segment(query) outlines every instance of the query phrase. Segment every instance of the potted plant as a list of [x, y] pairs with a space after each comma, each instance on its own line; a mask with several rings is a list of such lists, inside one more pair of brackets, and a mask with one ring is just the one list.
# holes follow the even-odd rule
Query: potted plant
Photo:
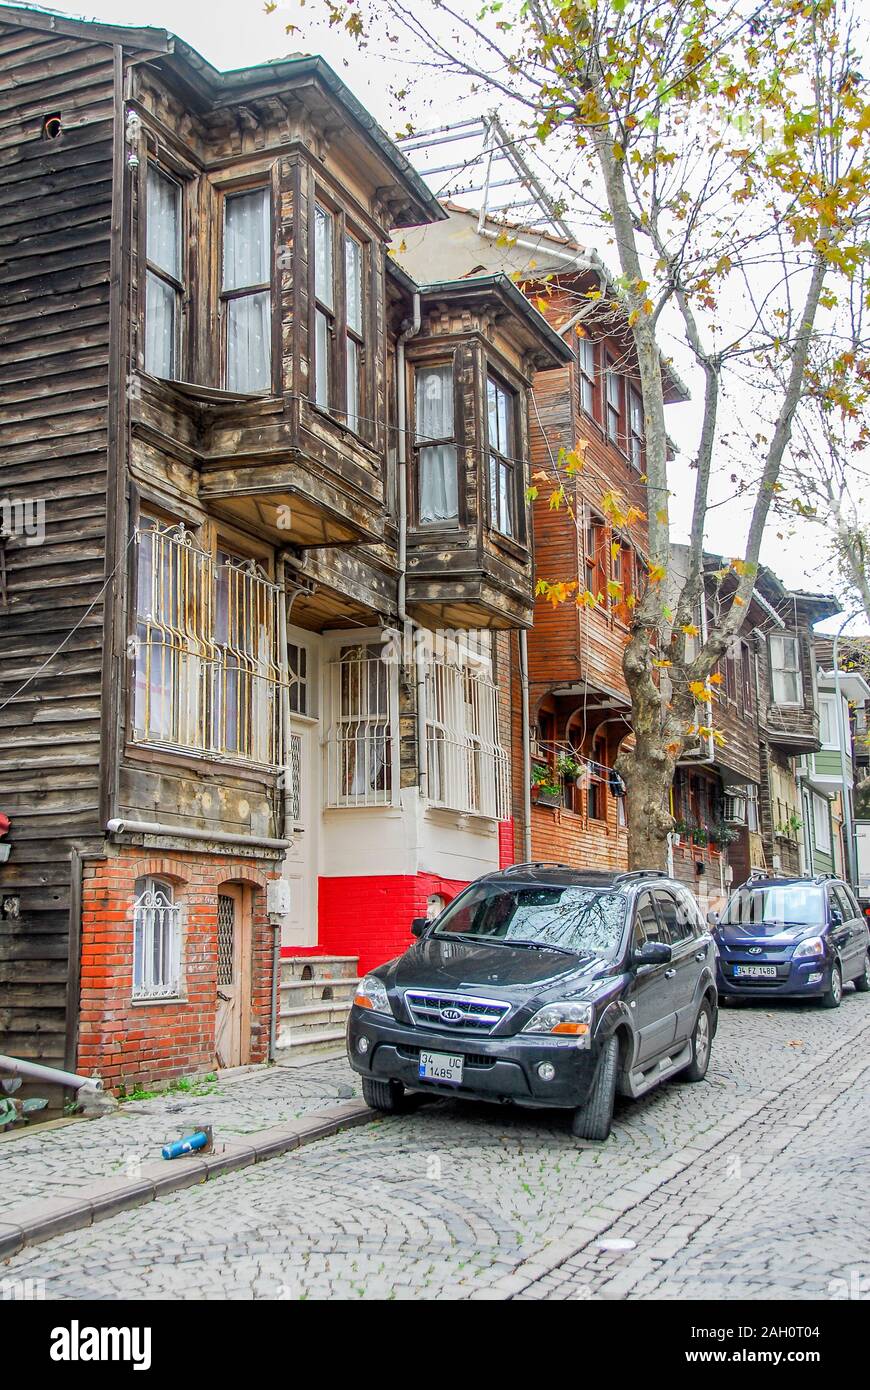
[[535, 764], [532, 769], [531, 787], [533, 798], [539, 805], [552, 806], [557, 806], [561, 804], [563, 792], [562, 782], [553, 771], [543, 764]]
[[721, 847], [726, 847], [738, 838], [738, 832], [731, 826], [724, 822], [719, 822], [710, 828], [710, 838], [711, 844]]
[[577, 782], [585, 775], [586, 769], [584, 764], [579, 761], [571, 754], [561, 754], [557, 760], [556, 765], [556, 770], [560, 777], [566, 779], [571, 779]]

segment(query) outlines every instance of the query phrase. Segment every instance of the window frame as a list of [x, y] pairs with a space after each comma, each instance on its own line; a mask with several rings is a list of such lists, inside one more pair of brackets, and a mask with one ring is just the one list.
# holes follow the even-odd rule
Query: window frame
[[[488, 489], [488, 506], [490, 529], [515, 544], [522, 544], [524, 540], [523, 509], [519, 496], [518, 479], [523, 469], [523, 461], [519, 454], [518, 392], [487, 362], [486, 369], [486, 434]], [[509, 405], [509, 415], [507, 429], [509, 436], [508, 444], [514, 456], [506, 454], [493, 444], [490, 435], [490, 385], [503, 394]], [[501, 523], [502, 469], [508, 472], [508, 506], [514, 508], [510, 520], [512, 529], [506, 529]]]
[[[309, 367], [308, 401], [313, 407], [366, 443], [371, 444], [375, 434], [373, 417], [370, 363], [373, 355], [372, 310], [372, 276], [374, 263], [372, 238], [338, 200], [321, 184], [316, 184], [312, 198], [308, 229]], [[330, 227], [331, 248], [332, 302], [328, 302], [318, 294], [316, 257], [318, 213], [324, 214]], [[348, 313], [347, 242], [354, 242], [360, 249], [360, 329], [351, 324]], [[327, 338], [326, 355], [328, 381], [324, 399], [320, 398], [321, 381], [318, 366], [318, 321], [321, 317], [325, 321]], [[351, 342], [356, 346], [358, 367], [358, 398], [356, 413], [349, 410], [348, 385], [350, 354], [347, 347]]]
[[[822, 854], [833, 856], [833, 832], [830, 801], [811, 790], [812, 832], [812, 841], [814, 849]], [[824, 836], [820, 839], [820, 824], [824, 825]], [[820, 809], [824, 812], [821, 821], [818, 813]]]
[[[624, 374], [618, 370], [617, 359], [605, 349], [604, 358], [603, 420], [604, 433], [606, 440], [622, 451], [624, 434], [623, 427], [625, 384]], [[611, 400], [611, 382], [616, 384], [617, 402]], [[610, 430], [613, 423], [613, 432]]]
[[[772, 704], [777, 707], [799, 709], [804, 707], [802, 658], [800, 638], [796, 633], [786, 632], [771, 632], [768, 639], [768, 650], [770, 670], [770, 692]], [[796, 676], [797, 698], [793, 700], [778, 698], [777, 693], [777, 675], [782, 676]], [[795, 666], [778, 665], [774, 658], [775, 644], [783, 643], [782, 651], [785, 652], [785, 644], [789, 644], [795, 656]]]
[[[218, 306], [220, 330], [220, 381], [222, 389], [253, 396], [273, 393], [275, 388], [276, 355], [274, 339], [275, 331], [275, 260], [274, 249], [275, 227], [275, 203], [272, 182], [260, 176], [256, 180], [220, 188], [219, 235], [220, 252], [217, 265], [218, 283]], [[266, 281], [240, 287], [224, 288], [227, 204], [234, 198], [248, 196], [256, 192], [264, 193], [267, 224], [266, 244], [268, 259], [268, 277]], [[266, 340], [268, 349], [268, 364], [266, 385], [249, 392], [228, 385], [229, 375], [229, 305], [236, 300], [266, 293], [269, 298], [268, 331]]]
[[[598, 354], [596, 341], [587, 335], [578, 338], [577, 347], [578, 401], [579, 408], [591, 419], [596, 420], [595, 408], [598, 377], [597, 366]], [[588, 348], [590, 361], [584, 361], [585, 353]], [[583, 398], [588, 395], [588, 402]]]
[[[645, 469], [645, 426], [642, 394], [633, 383], [626, 383], [628, 402], [627, 414], [628, 422], [628, 454], [631, 465], [637, 472], [643, 473]], [[636, 407], [639, 412], [639, 428], [637, 428]]]
[[[186, 181], [179, 171], [156, 159], [148, 158], [144, 163], [141, 187], [141, 204], [144, 208], [144, 216], [140, 216], [142, 227], [140, 235], [140, 260], [143, 270], [142, 276], [140, 310], [142, 327], [141, 358], [143, 370], [158, 380], [165, 381], [181, 380], [184, 376], [184, 318], [188, 292], [189, 269], [187, 253], [187, 232], [188, 216], [186, 192]], [[148, 210], [148, 181], [152, 174], [175, 186], [178, 196], [178, 264], [182, 279], [177, 278], [148, 256], [149, 215]], [[174, 296], [173, 374], [168, 377], [161, 376], [148, 365], [147, 356], [148, 327], [147, 290], [149, 275], [172, 288]]]
[[[138, 878], [135, 883], [131, 917], [132, 925], [132, 953], [130, 982], [131, 1000], [134, 1005], [156, 1005], [176, 1002], [186, 997], [183, 963], [184, 936], [182, 912], [182, 904], [177, 900], [173, 883], [159, 875], [148, 874]], [[150, 908], [171, 913], [169, 921], [170, 946], [169, 977], [164, 985], [146, 985], [140, 976], [137, 985], [137, 956], [140, 962], [140, 969], [144, 968], [145, 946], [148, 938], [143, 939], [141, 954], [137, 949], [137, 938], [145, 933], [145, 925], [138, 920], [139, 911]], [[163, 896], [166, 906], [157, 908], [155, 904], [143, 904], [143, 899], [149, 897]]]
[[591, 594], [597, 608], [603, 608], [607, 601], [607, 532], [608, 528], [603, 517], [588, 512], [584, 529], [584, 571], [587, 592]]
[[[457, 353], [454, 351], [416, 360], [408, 364], [410, 375], [409, 410], [411, 430], [411, 443], [414, 465], [407, 483], [411, 494], [411, 513], [415, 527], [428, 532], [438, 530], [455, 531], [464, 525], [464, 500], [461, 482], [464, 470], [461, 465], [464, 452], [461, 442], [462, 425], [461, 404], [457, 380]], [[422, 449], [446, 446], [454, 447], [456, 458], [457, 509], [455, 518], [436, 518], [424, 522], [421, 516], [421, 482], [420, 459]], [[418, 431], [417, 382], [420, 372], [450, 369], [452, 381], [452, 435], [437, 438], [429, 436], [421, 438]]]

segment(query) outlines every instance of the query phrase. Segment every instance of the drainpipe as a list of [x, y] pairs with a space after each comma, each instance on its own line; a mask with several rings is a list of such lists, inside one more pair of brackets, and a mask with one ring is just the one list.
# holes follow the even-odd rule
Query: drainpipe
[[118, 834], [126, 833], [155, 835], [211, 842], [236, 846], [242, 845], [279, 850], [288, 848], [288, 843], [285, 839], [197, 829], [160, 822], [141, 821], [124, 818], [112, 818], [106, 822], [106, 829], [109, 833]]
[[842, 830], [844, 861], [844, 877], [853, 887], [857, 887], [857, 856], [854, 835], [850, 790], [847, 782], [846, 735], [840, 677], [839, 658], [839, 642], [846, 624], [856, 615], [857, 610], [848, 614], [834, 635], [832, 651], [840, 760], [842, 791], [841, 797], [842, 809]]
[[[286, 844], [291, 845], [293, 829], [293, 791], [290, 774], [292, 764], [290, 750], [291, 711], [289, 689], [290, 676], [287, 628], [293, 604], [303, 589], [296, 586], [288, 599], [286, 587], [287, 557], [283, 552], [278, 554], [276, 566], [276, 581], [279, 587], [280, 616], [279, 621], [279, 672], [281, 684], [281, 712], [283, 765], [282, 788], [282, 827]], [[279, 1005], [281, 923], [270, 921], [273, 932], [272, 963], [272, 982], [270, 1008], [268, 1057], [270, 1062], [276, 1061]]]
[[[402, 331], [397, 342], [397, 435], [398, 547], [399, 572], [397, 605], [403, 645], [409, 621], [406, 603], [408, 510], [407, 505], [407, 400], [405, 346], [407, 341], [418, 334], [421, 326], [421, 300], [419, 291], [413, 293], [412, 323]], [[422, 644], [415, 643], [413, 657], [416, 689], [418, 786], [421, 800], [428, 798], [428, 762], [426, 742], [426, 720], [425, 651]]]
[[103, 1081], [97, 1077], [86, 1077], [65, 1071], [0, 1054], [0, 1072], [28, 1080], [41, 1081], [47, 1084], [60, 1086], [76, 1091], [78, 1100], [84, 1100], [87, 1096], [103, 1092]]
[[519, 655], [521, 691], [522, 747], [523, 771], [523, 856], [525, 862], [532, 862], [531, 799], [530, 713], [527, 634], [523, 628], [519, 632]]

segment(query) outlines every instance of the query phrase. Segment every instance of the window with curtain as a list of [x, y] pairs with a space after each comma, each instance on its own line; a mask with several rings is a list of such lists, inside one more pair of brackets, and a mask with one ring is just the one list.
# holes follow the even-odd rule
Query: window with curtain
[[146, 261], [145, 284], [146, 291], [144, 364], [147, 371], [160, 378], [173, 379], [178, 375], [182, 299], [184, 290], [182, 256], [182, 202], [180, 185], [152, 164], [148, 166], [146, 182]]
[[588, 337], [578, 339], [578, 358], [579, 396], [581, 408], [590, 416], [594, 415], [595, 382], [596, 378], [595, 345]]
[[630, 403], [629, 419], [630, 431], [630, 457], [632, 465], [637, 471], [642, 472], [644, 465], [644, 414], [642, 398], [639, 392], [632, 388], [629, 393]]
[[622, 409], [622, 379], [612, 358], [607, 358], [605, 379], [606, 415], [606, 431], [608, 439], [618, 445], [620, 441], [620, 421]]
[[415, 429], [417, 460], [418, 502], [418, 520], [421, 525], [455, 523], [459, 521], [458, 498], [458, 471], [454, 416], [454, 366], [450, 363], [431, 366], [421, 366], [416, 369], [415, 392]]
[[363, 275], [364, 253], [361, 243], [350, 235], [345, 235], [345, 310], [346, 332], [346, 422], [355, 432], [360, 433], [362, 370], [364, 342], [363, 326], [364, 322], [364, 279]]
[[797, 637], [789, 634], [775, 633], [770, 636], [770, 653], [772, 694], [774, 705], [802, 705], [802, 690], [799, 646]]
[[586, 589], [597, 603], [603, 603], [606, 595], [607, 575], [606, 548], [606, 529], [603, 519], [591, 517], [585, 527], [585, 577]]
[[491, 374], [487, 380], [490, 503], [491, 521], [496, 530], [509, 537], [516, 537], [516, 456], [514, 417], [514, 394]]
[[271, 382], [271, 224], [270, 191], [267, 187], [226, 195], [224, 207], [223, 274], [222, 298], [225, 336], [225, 384], [227, 389], [244, 392], [269, 390]]
[[333, 213], [317, 203], [314, 210], [314, 294], [315, 302], [314, 325], [315, 338], [314, 349], [314, 401], [326, 410], [333, 404], [333, 347], [335, 327], [335, 307], [334, 222]]

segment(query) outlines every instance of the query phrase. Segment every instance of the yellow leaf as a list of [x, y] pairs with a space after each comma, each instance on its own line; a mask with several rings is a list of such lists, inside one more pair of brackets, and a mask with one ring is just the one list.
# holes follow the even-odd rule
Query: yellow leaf
[[666, 668], [672, 666], [672, 661], [665, 659], [653, 659], [652, 664], [654, 668]]
[[723, 677], [721, 673], [716, 672], [710, 675], [709, 679], [709, 683], [712, 684], [721, 685], [723, 682]]
[[607, 582], [607, 592], [609, 597], [617, 599], [621, 599], [623, 592], [623, 584], [618, 581], [611, 580]]
[[700, 701], [708, 703], [712, 702], [712, 693], [705, 682], [701, 681], [692, 681], [688, 683], [690, 692]]
[[651, 565], [649, 572], [649, 580], [651, 584], [657, 584], [664, 580], [666, 576], [666, 569], [660, 565]]
[[682, 626], [681, 631], [686, 635], [690, 637], [696, 637], [700, 635], [700, 629], [694, 624], [689, 623]]

